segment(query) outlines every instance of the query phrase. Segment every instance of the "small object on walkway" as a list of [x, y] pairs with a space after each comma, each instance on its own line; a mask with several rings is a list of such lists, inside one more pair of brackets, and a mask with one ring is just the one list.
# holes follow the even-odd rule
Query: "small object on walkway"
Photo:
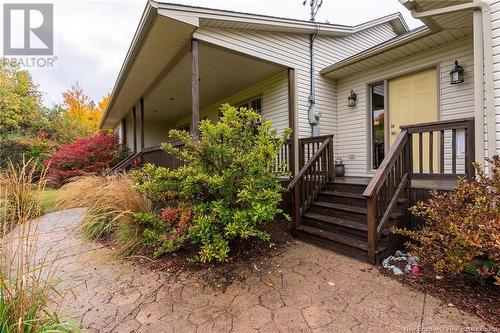
[[[387, 269], [392, 270], [395, 275], [401, 275], [405, 273], [412, 276], [416, 276], [420, 275], [420, 269], [418, 265], [418, 256], [413, 257], [408, 254], [398, 250], [395, 254], [388, 257], [383, 260], [382, 266]], [[398, 267], [395, 264], [399, 262], [404, 262], [408, 263], [405, 266], [404, 272]]]

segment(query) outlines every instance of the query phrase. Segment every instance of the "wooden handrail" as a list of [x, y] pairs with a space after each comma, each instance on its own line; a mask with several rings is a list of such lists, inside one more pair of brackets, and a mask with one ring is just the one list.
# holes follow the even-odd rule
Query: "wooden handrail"
[[407, 129], [410, 134], [423, 132], [427, 132], [431, 130], [436, 131], [443, 129], [448, 130], [456, 128], [464, 128], [464, 124], [471, 122], [475, 122], [473, 117], [468, 118], [464, 118], [441, 121], [430, 122], [415, 124], [400, 126], [400, 129]]
[[324, 150], [327, 149], [328, 145], [332, 140], [331, 136], [327, 136], [329, 137], [323, 141], [322, 145], [314, 154], [305, 165], [298, 173], [294, 178], [289, 184], [288, 187], [289, 189], [293, 189], [304, 176], [307, 171], [315, 162], [319, 157]]
[[295, 176], [288, 186], [288, 189], [293, 192], [291, 199], [291, 206], [292, 218], [294, 229], [300, 225], [302, 213], [306, 211], [321, 190], [333, 176], [333, 135], [328, 135], [321, 143], [316, 136], [314, 142], [314, 148], [317, 148], [313, 154], [301, 169]]
[[397, 157], [401, 152], [404, 148], [408, 140], [408, 134], [407, 130], [402, 130], [399, 134], [395, 141], [391, 146], [386, 156], [380, 165], [375, 174], [371, 180], [363, 193], [363, 197], [371, 197], [379, 191], [381, 186], [385, 180], [389, 172], [392, 165]]
[[120, 162], [108, 171], [108, 174], [110, 174], [121, 171], [126, 170], [131, 167], [132, 161], [142, 156], [142, 152], [138, 152], [138, 153], [131, 155]]
[[[472, 162], [474, 158], [474, 118], [465, 118], [446, 121], [442, 121], [403, 126], [398, 136], [368, 185], [363, 194], [367, 201], [368, 258], [372, 263], [376, 263], [376, 254], [377, 244], [384, 230], [388, 226], [399, 199], [413, 178], [430, 179], [447, 179], [456, 178], [463, 175], [457, 171], [457, 131], [464, 131], [465, 156], [463, 165], [466, 177], [473, 177], [474, 173]], [[445, 153], [446, 149], [449, 157], [451, 152], [451, 172], [445, 170]], [[435, 147], [439, 153], [439, 170], [435, 170], [434, 157]], [[451, 147], [446, 148], [445, 138], [451, 131]], [[424, 133], [428, 144], [427, 155], [424, 156]], [[413, 146], [413, 138], [414, 134], [416, 138], [417, 148], [414, 155]], [[435, 146], [433, 140], [441, 139], [438, 147]], [[429, 169], [424, 169], [424, 161], [425, 157], [427, 159], [425, 165]], [[414, 158], [416, 162], [416, 172], [414, 169]]]

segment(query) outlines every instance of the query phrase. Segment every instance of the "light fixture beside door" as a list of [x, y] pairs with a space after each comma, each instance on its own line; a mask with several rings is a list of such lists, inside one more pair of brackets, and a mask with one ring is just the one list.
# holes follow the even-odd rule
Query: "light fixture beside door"
[[357, 95], [352, 89], [348, 98], [348, 107], [355, 107], [356, 105], [357, 99]]
[[450, 75], [450, 84], [455, 85], [455, 84], [459, 84], [464, 82], [464, 67], [460, 65], [459, 64], [457, 60], [455, 60], [455, 65], [453, 69], [451, 70]]

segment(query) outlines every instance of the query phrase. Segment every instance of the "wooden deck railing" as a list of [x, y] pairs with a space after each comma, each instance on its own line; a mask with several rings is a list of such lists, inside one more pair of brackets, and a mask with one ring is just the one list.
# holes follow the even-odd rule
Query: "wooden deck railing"
[[292, 139], [288, 139], [281, 148], [277, 155], [275, 159], [275, 172], [286, 173], [293, 174], [294, 170], [294, 148]]
[[321, 189], [325, 186], [327, 182], [333, 179], [333, 135], [311, 138], [315, 140], [308, 141], [299, 147], [314, 143], [315, 151], [307, 159], [305, 164], [293, 179], [288, 186], [289, 191], [292, 192], [291, 199], [291, 205], [292, 217], [294, 228], [300, 225], [301, 217], [303, 213], [307, 210]]
[[122, 171], [127, 171], [131, 169], [134, 162], [134, 161], [139, 160], [141, 159], [142, 153], [140, 152], [135, 154], [131, 155], [120, 162], [108, 171], [108, 174], [111, 174]]
[[[463, 119], [404, 126], [379, 167], [362, 195], [367, 198], [368, 257], [373, 264], [376, 260], [376, 251], [379, 239], [384, 229], [389, 225], [391, 216], [402, 194], [408, 186], [412, 179], [429, 179], [433, 180], [455, 178], [461, 176], [474, 177], [474, 170], [472, 163], [474, 159], [474, 118]], [[463, 164], [460, 171], [457, 167], [457, 150], [459, 150]], [[462, 141], [459, 146], [457, 136], [459, 132], [463, 132]], [[436, 137], [439, 137], [439, 145], [435, 144]]]
[[[142, 164], [151, 163], [156, 165], [165, 167], [171, 169], [176, 169], [183, 165], [183, 161], [180, 160], [176, 157], [162, 150], [160, 145], [148, 148], [147, 148], [142, 151]], [[181, 149], [185, 144], [180, 140], [173, 140], [169, 142], [173, 147]]]

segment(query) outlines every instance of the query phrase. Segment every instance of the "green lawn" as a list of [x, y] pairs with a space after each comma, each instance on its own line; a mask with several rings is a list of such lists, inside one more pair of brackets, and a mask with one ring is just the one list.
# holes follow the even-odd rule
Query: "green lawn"
[[50, 189], [46, 188], [43, 192], [41, 196], [41, 205], [43, 213], [44, 214], [45, 214], [59, 210], [56, 206], [56, 202], [58, 194], [58, 190], [54, 189]]

